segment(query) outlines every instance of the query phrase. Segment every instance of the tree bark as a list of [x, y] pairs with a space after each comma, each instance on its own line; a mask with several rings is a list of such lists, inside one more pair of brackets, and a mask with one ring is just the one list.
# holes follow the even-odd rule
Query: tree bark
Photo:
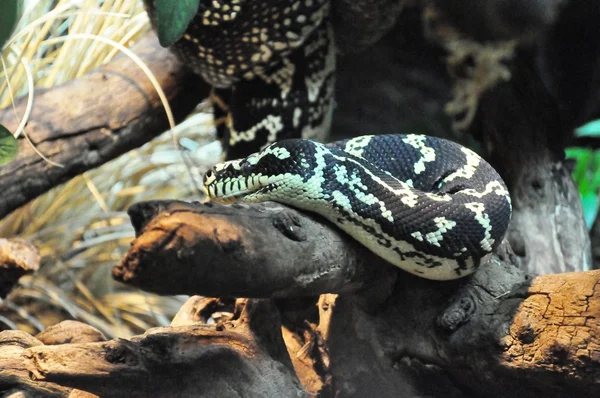
[[591, 248], [588, 231], [583, 218], [583, 212], [578, 190], [568, 168], [564, 166], [565, 148], [572, 134], [570, 130], [565, 129], [561, 122], [556, 104], [549, 95], [538, 76], [522, 56], [513, 63], [511, 80], [494, 88], [482, 96], [477, 116], [472, 128], [485, 144], [491, 163], [499, 172], [507, 184], [513, 203], [513, 216], [509, 231], [509, 240], [516, 254], [520, 257], [523, 269], [532, 274], [568, 272], [592, 269]]
[[[146, 290], [164, 294], [239, 295], [250, 297], [291, 297], [342, 292], [335, 303], [335, 311], [328, 330], [328, 343], [334, 389], [343, 396], [363, 396], [367, 393], [388, 396], [438, 395], [447, 387], [456, 395], [515, 396], [599, 393], [600, 338], [600, 271], [541, 276], [532, 279], [510, 263], [515, 257], [505, 244], [502, 255], [480, 269], [474, 277], [445, 283], [424, 280], [397, 270], [355, 244], [351, 239], [327, 224], [284, 206], [271, 204], [232, 207], [174, 202], [153, 202], [136, 205], [131, 212], [138, 235], [125, 259], [113, 271], [117, 279]], [[329, 253], [341, 253], [340, 261], [333, 261]], [[514, 383], [516, 378], [527, 383]], [[294, 220], [291, 224], [280, 220]]]
[[266, 396], [291, 397], [301, 396], [302, 388], [297, 379], [278, 328], [279, 316], [270, 300], [255, 300], [248, 303], [239, 319], [225, 327], [196, 324], [152, 329], [130, 340], [120, 339], [115, 340], [72, 344], [46, 345], [23, 332], [9, 331], [0, 333], [0, 354], [4, 365], [0, 375], [0, 390], [39, 396], [73, 397], [74, 389], [85, 391], [86, 396], [167, 397], [191, 397], [204, 396], [237, 397], [241, 396], [260, 397]]
[[[282, 205], [250, 205], [237, 208], [168, 202], [140, 203], [131, 210], [137, 236], [127, 256], [114, 271], [116, 278], [152, 292], [177, 294], [196, 293], [207, 296], [217, 293], [255, 297], [278, 296], [279, 300], [326, 293], [341, 293], [327, 302], [331, 318], [321, 316], [314, 340], [323, 339], [333, 393], [346, 397], [376, 396], [550, 396], [594, 396], [600, 393], [600, 271], [538, 276], [532, 279], [512, 264], [514, 257], [506, 243], [490, 262], [480, 268], [474, 276], [450, 282], [429, 281], [404, 273], [367, 252], [335, 228]], [[238, 320], [234, 327], [181, 326], [155, 329], [131, 340], [19, 348], [23, 374], [13, 387], [25, 385], [25, 369], [31, 371], [34, 379], [105, 396], [120, 392], [139, 397], [152, 391], [159, 396], [176, 391], [184, 396], [211, 392], [224, 397], [233, 387], [254, 388], [266, 385], [279, 396], [300, 391], [282, 341], [277, 313], [267, 300], [250, 301], [256, 327], [261, 329], [249, 338]], [[265, 372], [266, 377], [242, 382], [233, 367], [248, 375]], [[340, 262], [320, 253], [344, 253]], [[177, 382], [162, 385], [173, 373], [177, 369]], [[192, 322], [198, 319], [196, 307], [190, 306]], [[15, 344], [9, 344], [14, 369]], [[302, 351], [296, 345], [292, 357]]]
[[[63, 166], [59, 167], [49, 164], [38, 155], [22, 136], [19, 140], [19, 157], [0, 169], [0, 186], [4, 188], [0, 200], [0, 219], [18, 207], [59, 184], [85, 171], [98, 166], [130, 150], [138, 147], [168, 129], [169, 125], [159, 97], [148, 78], [129, 57], [121, 56], [113, 61], [79, 78], [50, 89], [36, 89], [34, 106], [27, 126], [26, 133], [37, 149], [49, 159]], [[176, 121], [180, 121], [193, 110], [200, 101], [208, 95], [209, 88], [201, 79], [186, 68], [167, 50], [160, 47], [154, 33], [150, 34], [134, 46], [133, 50], [151, 70], [168, 98]], [[13, 132], [19, 123], [11, 106], [0, 111], [0, 122]], [[26, 98], [19, 98], [15, 105], [17, 115], [23, 115], [26, 107]]]
[[[213, 204], [188, 203], [173, 201], [155, 201], [132, 206], [129, 212], [136, 230], [143, 233], [137, 237], [125, 258], [112, 271], [116, 280], [160, 294], [200, 294], [206, 296], [230, 296], [259, 298], [312, 296], [327, 292], [356, 291], [375, 277], [378, 271], [383, 272], [391, 267], [370, 267], [371, 263], [381, 264], [381, 260], [363, 247], [347, 239], [345, 235], [318, 217], [312, 217], [278, 204], [252, 206], [236, 205], [230, 207]], [[329, 247], [320, 242], [336, 242]], [[178, 283], [164, 283], [175, 279]]]
[[18, 239], [4, 239], [0, 238], [0, 299], [5, 298], [10, 291], [17, 282], [21, 276], [32, 273], [39, 269], [41, 258], [39, 252], [35, 246], [26, 241]]

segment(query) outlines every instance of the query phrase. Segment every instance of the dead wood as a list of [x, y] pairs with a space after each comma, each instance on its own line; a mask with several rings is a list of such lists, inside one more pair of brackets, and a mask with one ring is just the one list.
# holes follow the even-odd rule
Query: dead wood
[[67, 320], [49, 327], [35, 336], [39, 341], [46, 345], [55, 345], [62, 344], [95, 342], [106, 341], [106, 339], [102, 332], [91, 326], [77, 321]]
[[51, 383], [42, 381], [37, 381], [30, 377], [30, 372], [26, 365], [24, 356], [30, 349], [43, 346], [41, 342], [23, 331], [4, 331], [0, 333], [0, 358], [2, 358], [2, 365], [0, 368], [0, 392], [5, 397], [15, 398], [28, 397], [71, 398], [94, 398], [96, 395]]
[[307, 216], [293, 209], [275, 204], [252, 206], [237, 205], [229, 206], [171, 201], [142, 202], [130, 208], [129, 213], [138, 234], [127, 255], [113, 271], [115, 279], [143, 289], [162, 294], [200, 294], [204, 296], [230, 296], [255, 298], [312, 296], [327, 292], [341, 292], [354, 291], [364, 286], [389, 267], [370, 267], [371, 263], [380, 264], [380, 260], [360, 245], [356, 245], [335, 228], [327, 228], [321, 218]]
[[105, 342], [69, 344], [46, 346], [22, 332], [0, 332], [0, 351], [4, 366], [0, 372], [0, 391], [24, 392], [26, 388], [37, 388], [35, 396], [68, 396], [65, 392], [78, 388], [99, 396], [151, 397], [191, 397], [204, 396], [237, 397], [241, 396], [260, 397], [266, 396], [289, 397], [302, 396], [302, 388], [295, 375], [281, 335], [278, 331], [279, 315], [269, 300], [255, 300], [249, 302], [238, 320], [223, 327], [192, 325], [151, 329], [142, 336]]
[[[166, 115], [155, 90], [142, 70], [129, 57], [121, 56], [113, 61], [79, 78], [53, 88], [35, 90], [35, 101], [26, 132], [36, 148], [49, 159], [63, 166], [59, 167], [49, 164], [38, 155], [22, 136], [19, 141], [19, 157], [0, 169], [0, 186], [4, 188], [0, 200], [0, 219], [16, 208], [63, 182], [85, 171], [98, 166], [130, 150], [140, 146], [169, 128]], [[208, 87], [201, 79], [186, 68], [167, 50], [160, 47], [154, 34], [149, 34], [132, 48], [154, 74], [168, 99], [177, 121], [183, 120], [208, 93]], [[15, 131], [26, 106], [26, 97], [16, 100], [16, 117], [11, 106], [0, 111], [0, 122], [11, 131]]]
[[[575, 396], [600, 391], [600, 310], [595, 304], [600, 297], [600, 271], [542, 276], [532, 279], [512, 264], [515, 257], [507, 244], [502, 246], [502, 255], [480, 269], [473, 277], [451, 282], [431, 282], [399, 271], [363, 250], [350, 239], [325, 223], [281, 205], [210, 206], [177, 202], [140, 203], [131, 210], [138, 236], [125, 260], [113, 270], [116, 278], [146, 290], [174, 294], [193, 292], [209, 296], [221, 293], [229, 295], [295, 297], [302, 295], [342, 292], [335, 302], [335, 309], [325, 334], [333, 389], [342, 396], [358, 397], [373, 394], [380, 396], [450, 395], [519, 396]], [[296, 221], [282, 224], [281, 219]]]
[[482, 97], [477, 117], [473, 129], [483, 140], [488, 151], [490, 161], [503, 177], [509, 189], [513, 203], [513, 214], [508, 237], [513, 249], [522, 261], [522, 268], [532, 274], [554, 273], [587, 270], [592, 268], [590, 239], [583, 217], [583, 212], [578, 190], [568, 169], [564, 163], [564, 149], [572, 133], [561, 122], [556, 104], [549, 95], [539, 77], [531, 68], [527, 60], [520, 56], [511, 69], [511, 81], [500, 84]]
[[18, 239], [0, 239], [0, 298], [4, 298], [14, 286], [21, 276], [34, 272], [39, 268], [41, 258], [38, 249], [29, 242]]

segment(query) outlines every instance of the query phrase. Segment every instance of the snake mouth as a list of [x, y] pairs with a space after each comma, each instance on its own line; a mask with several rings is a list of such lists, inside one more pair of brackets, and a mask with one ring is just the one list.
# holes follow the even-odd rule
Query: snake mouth
[[203, 185], [203, 189], [210, 201], [225, 204], [229, 204], [238, 202], [244, 200], [247, 196], [251, 195], [264, 188], [265, 180], [261, 178], [249, 177], [244, 177], [218, 179], [214, 179]]
[[[254, 192], [256, 190], [250, 189], [230, 190], [228, 191], [225, 183], [218, 183], [216, 184], [206, 185], [203, 187], [205, 193], [210, 200], [210, 201], [225, 204], [229, 204], [238, 202], [242, 200], [245, 196]], [[260, 187], [256, 188], [259, 189]]]

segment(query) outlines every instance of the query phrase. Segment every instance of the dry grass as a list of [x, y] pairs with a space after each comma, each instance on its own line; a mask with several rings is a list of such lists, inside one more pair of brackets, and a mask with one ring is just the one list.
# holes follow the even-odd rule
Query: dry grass
[[[0, 306], [0, 329], [17, 327], [33, 333], [66, 318], [82, 320], [98, 328], [109, 337], [132, 335], [153, 326], [167, 324], [184, 300], [180, 297], [161, 297], [132, 290], [111, 280], [110, 268], [123, 257], [134, 234], [125, 211], [134, 202], [161, 198], [198, 199], [197, 190], [200, 176], [207, 166], [218, 160], [220, 148], [214, 142], [211, 114], [200, 109], [199, 113], [187, 122], [179, 126], [177, 136], [186, 151], [182, 152], [175, 148], [171, 135], [167, 133], [144, 146], [56, 188], [0, 221], [0, 237], [23, 237], [31, 240], [40, 248], [43, 258], [41, 270], [35, 275], [22, 278], [20, 284]], [[129, 0], [56, 0], [30, 1], [10, 47], [4, 51], [6, 71], [0, 74], [0, 107], [10, 104], [9, 86], [14, 95], [26, 95], [32, 82], [37, 87], [50, 87], [81, 75], [112, 58], [119, 51], [104, 41], [85, 39], [68, 40], [69, 35], [97, 35], [129, 47], [150, 28], [141, 1]], [[190, 156], [197, 164], [190, 169], [183, 160], [183, 156]]]

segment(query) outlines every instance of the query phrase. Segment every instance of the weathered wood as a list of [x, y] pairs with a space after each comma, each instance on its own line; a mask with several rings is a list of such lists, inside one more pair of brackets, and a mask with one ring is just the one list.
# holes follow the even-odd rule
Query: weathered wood
[[[50, 89], [36, 89], [35, 101], [26, 132], [39, 151], [48, 158], [65, 167], [56, 167], [46, 162], [36, 153], [22, 136], [19, 141], [19, 157], [0, 169], [0, 185], [3, 190], [0, 200], [0, 219], [16, 208], [61, 183], [87, 170], [98, 166], [130, 150], [140, 146], [168, 128], [167, 118], [158, 96], [149, 79], [129, 57], [121, 56], [113, 61], [81, 77]], [[154, 34], [149, 34], [132, 48], [153, 73], [167, 96], [177, 121], [181, 120], [192, 111], [199, 102], [208, 95], [209, 88], [201, 79], [186, 68], [167, 50], [160, 47]], [[12, 108], [8, 107], [0, 111], [0, 122], [13, 132], [19, 123]], [[26, 97], [16, 100], [16, 115], [23, 115], [26, 105]]]
[[4, 298], [18, 281], [21, 276], [34, 272], [39, 268], [41, 258], [38, 250], [32, 243], [18, 239], [4, 239], [0, 238], [0, 298]]
[[532, 281], [514, 268], [495, 260], [480, 270], [472, 279], [454, 284], [433, 284], [408, 275], [400, 278], [392, 296], [376, 310], [366, 311], [362, 309], [369, 300], [361, 298], [340, 296], [337, 301], [329, 341], [335, 390], [342, 396], [358, 397], [367, 394], [380, 396], [445, 396], [527, 397], [534, 396], [563, 397], [579, 397], [594, 396], [600, 393], [600, 309], [597, 304], [600, 298], [600, 271], [539, 276]]
[[97, 329], [91, 326], [77, 321], [67, 320], [49, 327], [34, 337], [46, 345], [68, 344], [94, 342], [106, 341], [106, 337]]
[[41, 342], [23, 331], [5, 331], [0, 333], [0, 356], [1, 360], [0, 373], [0, 391], [4, 394], [3, 396], [12, 398], [29, 397], [62, 398], [93, 398], [98, 396], [83, 391], [57, 385], [57, 384], [41, 381], [34, 380], [31, 376], [27, 365], [24, 356], [30, 349], [43, 346]]
[[138, 234], [125, 258], [113, 270], [114, 279], [143, 289], [162, 294], [200, 294], [204, 296], [230, 296], [255, 298], [309, 296], [327, 292], [342, 292], [355, 291], [371, 281], [379, 271], [384, 272], [391, 267], [371, 267], [371, 262], [378, 264], [382, 261], [361, 246], [356, 244], [335, 228], [327, 228], [321, 218], [310, 217], [288, 207], [275, 204], [252, 206], [239, 205], [229, 206], [171, 201], [142, 202], [131, 207], [129, 213]]
[[[326, 333], [333, 389], [342, 396], [359, 397], [368, 393], [383, 396], [441, 395], [447, 388], [451, 397], [469, 394], [493, 396], [561, 395], [586, 391], [600, 393], [600, 309], [593, 304], [600, 298], [600, 271], [541, 276], [533, 280], [511, 263], [515, 258], [508, 245], [501, 246], [500, 254], [471, 277], [451, 282], [433, 282], [412, 276], [384, 263], [328, 224], [280, 205], [208, 206], [198, 203], [185, 205], [180, 202], [153, 202], [137, 205], [132, 214], [138, 235], [127, 257], [113, 272], [117, 279], [150, 291], [173, 294], [193, 292], [204, 295], [229, 295], [294, 297], [344, 291], [335, 301], [335, 309]], [[292, 236], [286, 236], [280, 220], [287, 218], [294, 213]], [[326, 253], [339, 253], [335, 258]]]
[[499, 85], [483, 95], [473, 129], [482, 138], [489, 153], [489, 160], [499, 172], [508, 186], [513, 203], [513, 216], [509, 230], [509, 240], [516, 254], [521, 258], [523, 269], [533, 274], [579, 271], [592, 269], [590, 242], [578, 191], [570, 172], [564, 164], [564, 149], [571, 135], [571, 131], [565, 130], [560, 120], [556, 104], [545, 89], [539, 77], [523, 59], [519, 57], [513, 67], [511, 80]]
[[22, 332], [0, 332], [0, 352], [3, 366], [0, 371], [0, 392], [10, 388], [16, 393], [34, 390], [38, 397], [65, 396], [74, 387], [100, 396], [153, 397], [189, 397], [208, 396], [231, 397], [245, 396], [254, 397], [272, 396], [297, 398], [302, 395], [302, 388], [295, 375], [278, 328], [280, 324], [279, 315], [269, 300], [255, 300], [249, 302], [239, 319], [226, 328], [201, 325], [156, 328], [129, 340], [123, 339], [93, 343], [65, 344], [46, 346]]

